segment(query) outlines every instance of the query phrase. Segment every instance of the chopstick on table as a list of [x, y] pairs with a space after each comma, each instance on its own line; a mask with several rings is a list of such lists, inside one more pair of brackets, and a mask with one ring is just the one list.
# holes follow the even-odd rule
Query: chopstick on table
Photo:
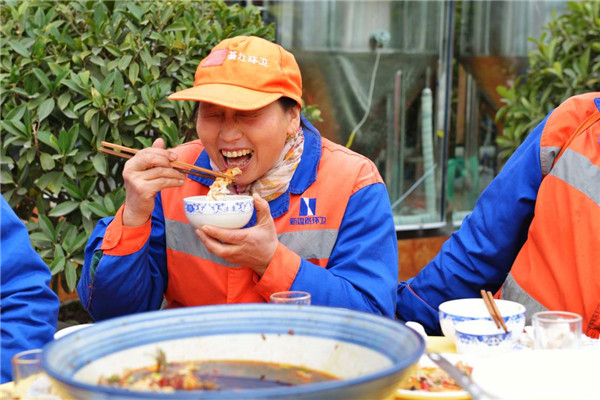
[[[229, 176], [224, 173], [203, 168], [190, 164], [178, 161], [173, 161], [172, 164], [173, 168], [183, 173], [206, 178], [214, 179], [218, 177], [226, 178], [232, 180], [235, 178]], [[99, 147], [98, 150], [104, 153], [127, 159], [132, 158], [138, 151], [138, 150], [104, 141], [102, 141], [100, 145], [104, 147]]]
[[484, 302], [493, 320], [498, 328], [502, 328], [506, 334], [509, 332], [501, 314], [498, 308], [490, 291], [486, 291], [482, 289], [480, 292]]

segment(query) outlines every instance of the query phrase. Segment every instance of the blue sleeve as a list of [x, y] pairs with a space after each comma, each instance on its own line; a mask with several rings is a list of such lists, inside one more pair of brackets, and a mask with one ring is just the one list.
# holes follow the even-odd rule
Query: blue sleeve
[[334, 248], [331, 254], [326, 269], [302, 259], [298, 273], [290, 289], [310, 291], [312, 298], [312, 304], [348, 308], [387, 316], [393, 318], [396, 301], [396, 288], [398, 280], [398, 255], [396, 233], [388, 195], [384, 184], [373, 184], [361, 189], [350, 197]]
[[495, 292], [501, 287], [518, 253], [526, 240], [528, 229], [533, 216], [538, 190], [542, 180], [540, 161], [540, 145], [541, 135], [547, 119], [547, 116], [528, 136], [511, 157], [501, 171], [481, 194], [472, 211], [463, 221], [459, 230], [453, 233], [443, 245], [436, 257], [413, 278], [398, 285], [398, 295], [396, 312], [399, 319], [420, 322], [430, 334], [440, 334], [438, 307], [442, 302], [453, 299], [479, 297], [481, 288]]
[[42, 347], [52, 339], [56, 330], [59, 305], [59, 299], [49, 286], [51, 275], [49, 268], [31, 246], [27, 229], [1, 195], [0, 264], [1, 321], [0, 325], [1, 335], [1, 363], [0, 367], [1, 377], [1, 384], [12, 380], [11, 363], [11, 357], [19, 352]]
[[83, 306], [96, 321], [118, 316], [159, 309], [163, 300], [163, 295], [167, 286], [168, 276], [166, 264], [166, 253], [164, 219], [162, 204], [158, 195], [152, 217], [150, 237], [140, 250], [132, 254], [120, 256], [106, 255], [100, 250], [106, 229], [113, 218], [105, 218], [99, 221], [86, 246], [85, 253], [85, 260], [80, 280], [77, 287], [78, 293]]

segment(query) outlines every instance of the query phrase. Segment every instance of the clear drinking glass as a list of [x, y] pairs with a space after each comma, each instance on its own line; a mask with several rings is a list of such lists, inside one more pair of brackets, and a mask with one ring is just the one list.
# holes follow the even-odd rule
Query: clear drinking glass
[[51, 382], [44, 372], [41, 365], [41, 359], [42, 349], [34, 349], [21, 352], [14, 355], [11, 360], [14, 384], [17, 397], [22, 400], [26, 399], [53, 398], [52, 387]]
[[575, 349], [580, 347], [582, 332], [582, 317], [575, 313], [559, 311], [545, 311], [533, 314], [532, 322], [534, 333], [535, 349]]
[[285, 304], [306, 305], [311, 305], [311, 297], [310, 293], [302, 291], [285, 291], [281, 292], [273, 293], [270, 297], [270, 302], [273, 303]]

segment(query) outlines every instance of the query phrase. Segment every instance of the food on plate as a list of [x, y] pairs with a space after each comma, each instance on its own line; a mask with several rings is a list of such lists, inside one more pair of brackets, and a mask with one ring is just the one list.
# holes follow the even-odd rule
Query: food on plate
[[234, 177], [242, 173], [241, 169], [237, 167], [229, 169], [224, 172], [228, 177], [217, 177], [213, 183], [210, 187], [207, 196], [208, 199], [214, 201], [223, 200], [224, 196], [230, 194], [228, 187], [233, 181]]
[[329, 374], [304, 367], [285, 364], [243, 360], [215, 360], [167, 362], [165, 354], [162, 350], [158, 350], [155, 364], [138, 369], [126, 370], [122, 373], [100, 378], [98, 385], [124, 388], [129, 390], [171, 392], [178, 390], [236, 390], [291, 386], [334, 380], [338, 379]]
[[[437, 392], [456, 391], [463, 390], [448, 374], [439, 368], [434, 366], [426, 366], [418, 365], [416, 369], [400, 387], [400, 389], [409, 390], [419, 390], [431, 392]], [[458, 369], [470, 376], [473, 368], [462, 361], [458, 361], [455, 365]]]

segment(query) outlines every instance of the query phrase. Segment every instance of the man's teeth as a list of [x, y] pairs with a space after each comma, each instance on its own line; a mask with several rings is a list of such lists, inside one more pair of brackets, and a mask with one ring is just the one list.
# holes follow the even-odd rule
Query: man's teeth
[[244, 156], [252, 153], [252, 150], [246, 149], [245, 150], [231, 151], [222, 151], [223, 156], [227, 157], [228, 158], [234, 158]]

